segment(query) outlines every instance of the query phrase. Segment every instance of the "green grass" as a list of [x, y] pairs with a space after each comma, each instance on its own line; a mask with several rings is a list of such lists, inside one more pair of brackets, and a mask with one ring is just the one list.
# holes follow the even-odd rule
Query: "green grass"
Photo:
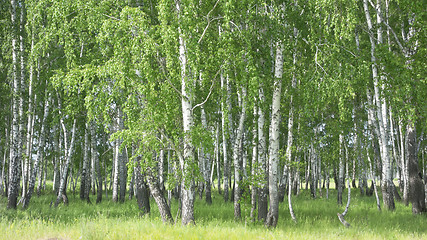
[[[224, 203], [222, 197], [215, 192], [213, 196], [213, 203], [210, 207], [202, 200], [197, 200], [195, 206], [196, 226], [183, 227], [179, 222], [174, 225], [162, 224], [155, 202], [151, 200], [152, 210], [149, 216], [140, 217], [138, 208], [134, 199], [121, 204], [115, 204], [104, 198], [102, 203], [89, 205], [84, 202], [80, 201], [78, 194], [74, 196], [69, 192], [70, 205], [66, 206], [61, 205], [57, 208], [49, 207], [51, 201], [55, 199], [54, 195], [49, 192], [40, 197], [33, 197], [30, 207], [26, 210], [6, 210], [7, 198], [0, 197], [0, 239], [47, 239], [51, 238], [64, 239], [420, 239], [427, 239], [427, 216], [412, 216], [411, 208], [400, 203], [396, 203], [396, 211], [377, 211], [374, 197], [361, 197], [358, 190], [354, 189], [352, 193], [351, 207], [345, 219], [351, 224], [351, 228], [345, 228], [339, 221], [336, 214], [343, 211], [344, 207], [336, 205], [336, 192], [331, 189], [329, 199], [322, 198], [311, 199], [308, 191], [302, 190], [300, 196], [293, 196], [293, 205], [298, 220], [295, 224], [289, 216], [287, 200], [280, 205], [278, 226], [274, 229], [266, 229], [260, 222], [251, 222], [249, 218], [250, 206], [247, 201], [242, 204], [242, 210], [243, 220], [236, 222], [233, 215], [233, 206], [232, 202]], [[172, 211], [175, 219], [178, 204], [173, 200], [172, 205]], [[93, 202], [96, 196], [91, 196]], [[345, 190], [344, 202], [347, 195]]]

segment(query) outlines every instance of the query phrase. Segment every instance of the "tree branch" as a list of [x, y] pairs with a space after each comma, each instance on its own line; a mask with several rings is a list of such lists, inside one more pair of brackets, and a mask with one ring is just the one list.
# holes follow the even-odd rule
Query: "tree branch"
[[208, 95], [204, 101], [196, 105], [192, 108], [192, 111], [196, 108], [205, 104], [209, 98], [212, 92], [213, 86], [214, 86], [216, 81], [215, 80], [217, 76], [222, 69], [222, 65], [215, 75], [212, 82]]

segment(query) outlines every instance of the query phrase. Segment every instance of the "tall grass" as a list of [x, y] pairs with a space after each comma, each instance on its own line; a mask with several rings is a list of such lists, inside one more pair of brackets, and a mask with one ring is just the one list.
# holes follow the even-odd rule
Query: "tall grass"
[[[151, 200], [152, 210], [150, 215], [141, 217], [135, 199], [125, 201], [125, 203], [112, 203], [110, 199], [104, 199], [101, 204], [89, 204], [80, 200], [78, 195], [69, 194], [70, 205], [66, 206], [61, 205], [57, 208], [50, 207], [50, 203], [56, 198], [50, 191], [40, 197], [33, 197], [29, 209], [6, 210], [6, 198], [0, 197], [0, 239], [140, 239], [340, 239], [427, 239], [427, 216], [412, 216], [411, 208], [400, 203], [396, 203], [396, 210], [392, 212], [377, 210], [374, 197], [361, 197], [357, 190], [352, 191], [352, 201], [346, 220], [351, 224], [351, 228], [345, 228], [339, 221], [336, 214], [343, 211], [344, 207], [336, 205], [336, 191], [330, 190], [329, 199], [321, 198], [311, 199], [309, 191], [302, 190], [300, 196], [293, 196], [293, 205], [298, 220], [295, 224], [290, 217], [286, 201], [280, 205], [278, 226], [274, 229], [266, 229], [262, 223], [249, 219], [250, 205], [247, 199], [242, 203], [242, 214], [243, 218], [240, 222], [234, 220], [232, 202], [224, 203], [223, 198], [214, 190], [213, 195], [213, 204], [209, 206], [202, 200], [196, 200], [195, 207], [196, 226], [182, 227], [178, 219], [175, 225], [162, 224], [155, 202]], [[175, 199], [172, 203], [173, 216], [176, 217], [178, 204]], [[94, 201], [96, 196], [91, 196]]]

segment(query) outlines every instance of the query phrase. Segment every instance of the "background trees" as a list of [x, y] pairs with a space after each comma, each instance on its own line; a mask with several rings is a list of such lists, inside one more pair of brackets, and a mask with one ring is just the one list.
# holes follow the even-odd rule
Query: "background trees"
[[297, 194], [302, 183], [310, 186], [312, 197], [328, 197], [330, 176], [338, 188], [338, 204], [342, 204], [342, 194], [345, 178], [352, 178], [354, 187], [359, 184], [361, 194], [371, 194], [368, 184], [370, 179], [380, 178], [383, 202], [387, 209], [393, 210], [394, 203], [400, 196], [393, 181], [397, 178], [404, 200], [412, 203], [414, 213], [426, 212], [422, 160], [425, 153], [427, 83], [425, 79], [425, 15], [421, 1], [307, 1], [268, 2], [255, 0], [202, 2], [198, 1], [32, 1], [1, 1], [0, 104], [1, 191], [8, 194], [10, 209], [22, 202], [24, 207], [29, 205], [37, 180], [52, 179], [57, 196], [56, 205], [62, 200], [67, 203], [66, 186], [75, 189], [79, 181], [83, 200], [90, 201], [90, 192], [97, 190], [97, 202], [102, 201], [103, 185], [107, 195], [111, 189], [113, 201], [125, 201], [126, 191], [135, 192], [142, 210], [148, 212], [146, 202], [149, 188], [159, 208], [164, 221], [173, 222], [165, 191], [180, 198], [183, 224], [194, 223], [194, 200], [197, 192], [206, 191], [207, 203], [213, 176], [223, 185], [224, 201], [234, 200], [235, 219], [242, 219], [241, 204], [250, 187], [252, 191], [252, 216], [272, 227], [277, 224], [279, 203], [288, 192], [288, 203], [291, 210], [291, 193]]

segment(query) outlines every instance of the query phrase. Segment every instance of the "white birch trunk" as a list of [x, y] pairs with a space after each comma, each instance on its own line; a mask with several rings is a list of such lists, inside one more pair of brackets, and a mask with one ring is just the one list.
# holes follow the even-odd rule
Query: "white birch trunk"
[[34, 163], [31, 176], [30, 176], [28, 189], [25, 195], [25, 198], [23, 204], [23, 208], [27, 208], [29, 204], [31, 198], [34, 191], [37, 174], [39, 170], [39, 164], [41, 161], [44, 152], [45, 140], [45, 133], [46, 123], [49, 112], [49, 104], [51, 99], [49, 94], [49, 96], [45, 102], [43, 117], [41, 125], [40, 135], [38, 145], [38, 149], [37, 156]]
[[[203, 157], [204, 161], [203, 166], [203, 174], [205, 182], [205, 199], [208, 204], [212, 204], [211, 191], [211, 179], [210, 175], [211, 165], [211, 158], [209, 153], [205, 154], [203, 148]], [[207, 131], [208, 127], [206, 118], [206, 114], [203, 106], [201, 106], [201, 120], [203, 128]]]
[[[189, 134], [194, 124], [193, 118], [192, 101], [193, 96], [192, 91], [193, 84], [188, 69], [186, 47], [184, 36], [180, 27], [178, 27], [179, 37], [179, 58], [181, 69], [181, 99], [183, 123], [184, 141], [184, 153], [182, 158], [180, 158], [180, 162], [182, 173], [182, 191], [181, 189], [182, 197], [182, 224], [186, 225], [195, 221], [194, 216], [195, 185], [192, 177], [193, 169], [191, 169], [192, 162], [195, 162], [194, 147]], [[176, 0], [176, 7], [178, 15], [178, 20], [180, 20], [182, 12], [181, 7], [181, 2]]]
[[[224, 100], [222, 100], [221, 103], [221, 107], [222, 117], [221, 121], [222, 127], [223, 150], [224, 166], [224, 171], [223, 169], [224, 174], [223, 178], [224, 184], [224, 201], [227, 202], [229, 197], [229, 186], [228, 188], [229, 182], [228, 184], [229, 176], [229, 167], [227, 151], [227, 140], [228, 142], [227, 133], [227, 127], [226, 120], [227, 114], [225, 111]], [[221, 72], [221, 88], [224, 92], [225, 87], [223, 74]]]
[[17, 47], [18, 35], [17, 6], [17, 1], [11, 0], [11, 22], [13, 30], [12, 31], [12, 82], [13, 80], [12, 89], [12, 120], [10, 146], [9, 176], [8, 189], [8, 199], [7, 208], [12, 208], [16, 210], [19, 185], [19, 164], [20, 158], [18, 149], [21, 142], [20, 138], [19, 129], [19, 110], [18, 112], [20, 97], [20, 86], [18, 68], [18, 49]]
[[267, 216], [268, 203], [267, 196], [268, 188], [267, 184], [268, 179], [266, 161], [266, 138], [264, 132], [265, 121], [265, 117], [264, 113], [263, 106], [265, 102], [265, 98], [262, 84], [260, 85], [258, 94], [259, 94], [258, 119], [257, 123], [258, 131], [258, 169], [257, 171], [260, 176], [263, 176], [263, 181], [260, 182], [258, 186], [259, 190], [258, 201], [258, 220], [261, 221], [262, 219], [264, 222]]
[[[369, 32], [370, 32], [369, 36], [371, 44], [371, 56], [372, 68], [374, 87], [374, 96], [376, 104], [377, 110], [377, 114], [379, 129], [379, 142], [381, 151], [382, 169], [382, 184], [381, 182], [383, 197], [383, 201], [385, 205], [389, 210], [395, 210], [393, 195], [391, 166], [390, 161], [388, 144], [387, 119], [387, 108], [386, 103], [384, 97], [380, 97], [380, 87], [384, 87], [379, 85], [378, 79], [379, 77], [376, 63], [375, 50], [376, 45], [374, 37], [372, 33], [373, 28], [367, 0], [363, 1], [364, 10]], [[379, 43], [382, 44], [382, 31], [379, 26], [377, 33], [377, 38]], [[381, 25], [380, 7], [378, 4], [377, 9], [377, 24]]]
[[241, 140], [242, 140], [244, 123], [246, 116], [246, 88], [242, 86], [242, 90], [239, 96], [239, 102], [241, 102], [241, 111], [239, 119], [239, 124], [236, 132], [236, 136], [234, 140], [233, 155], [234, 167], [235, 171], [234, 178], [235, 183], [234, 196], [234, 215], [235, 219], [241, 219], [240, 198], [241, 193], [240, 188], [241, 174], [242, 172], [240, 160], [242, 155]]
[[64, 165], [62, 174], [58, 193], [57, 198], [55, 202], [55, 207], [57, 207], [61, 200], [62, 199], [64, 203], [64, 204], [68, 204], [68, 199], [66, 195], [66, 186], [68, 175], [68, 173], [69, 167], [71, 163], [72, 155], [74, 148], [75, 139], [76, 125], [77, 119], [74, 119], [74, 121], [72, 129], [72, 134], [69, 148], [67, 148], [67, 145], [68, 139], [66, 131], [67, 131], [63, 122], [63, 120], [61, 117], [61, 124], [63, 128], [64, 132], [64, 141], [66, 152], [65, 150], [66, 161]]
[[342, 200], [343, 186], [344, 168], [344, 154], [345, 154], [343, 150], [344, 146], [344, 137], [341, 132], [341, 134], [339, 136], [339, 145], [340, 143], [339, 152], [340, 152], [339, 157], [340, 161], [339, 162], [339, 171], [337, 179], [338, 183], [336, 183], [338, 188], [337, 199], [337, 203], [340, 205], [342, 205]]
[[278, 217], [278, 175], [279, 151], [279, 143], [280, 113], [281, 87], [282, 83], [283, 63], [283, 43], [278, 42], [276, 48], [275, 74], [274, 87], [273, 97], [272, 102], [272, 109], [270, 130], [269, 139], [270, 137], [269, 152], [269, 193], [270, 207], [268, 212], [266, 221], [266, 225], [270, 227], [274, 227], [277, 225]]
[[256, 203], [257, 191], [257, 187], [255, 182], [257, 171], [256, 172], [257, 166], [258, 151], [257, 144], [257, 127], [256, 129], [257, 123], [256, 119], [257, 113], [257, 107], [258, 106], [254, 105], [253, 116], [254, 116], [253, 123], [252, 138], [253, 136], [252, 143], [252, 149], [251, 176], [252, 180], [251, 189], [251, 208], [250, 217], [253, 222], [255, 219]]

